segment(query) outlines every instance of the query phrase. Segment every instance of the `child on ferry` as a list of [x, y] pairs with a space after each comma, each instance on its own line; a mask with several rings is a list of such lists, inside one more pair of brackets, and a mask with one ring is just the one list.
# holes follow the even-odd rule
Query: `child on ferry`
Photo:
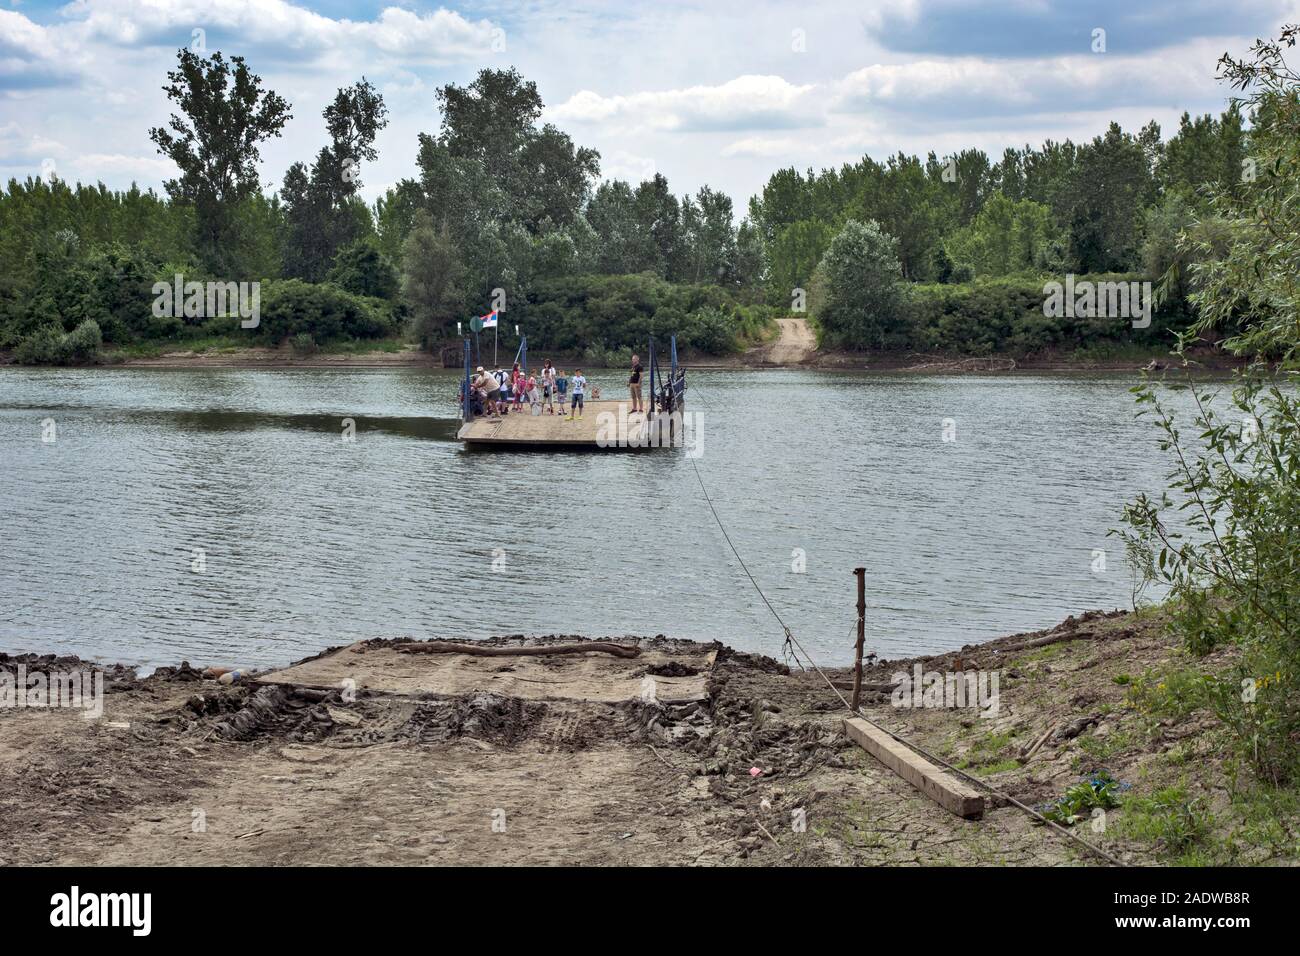
[[567, 374], [564, 370], [559, 370], [558, 374], [555, 380], [556, 395], [559, 407], [559, 415], [563, 416], [565, 413], [568, 383]]

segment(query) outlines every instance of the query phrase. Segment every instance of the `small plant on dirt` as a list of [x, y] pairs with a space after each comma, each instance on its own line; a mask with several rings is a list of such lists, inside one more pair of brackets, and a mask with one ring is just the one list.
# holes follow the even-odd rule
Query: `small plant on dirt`
[[1210, 707], [1212, 703], [1211, 697], [1215, 679], [1190, 668], [1175, 668], [1160, 672], [1149, 670], [1131, 682], [1126, 701], [1133, 709], [1146, 716], [1161, 718], [1182, 718], [1197, 710]]
[[1078, 741], [1080, 750], [1086, 755], [1096, 761], [1106, 761], [1125, 750], [1133, 746], [1135, 741], [1132, 733], [1125, 731], [1116, 730], [1105, 736], [1081, 736]]
[[1148, 797], [1130, 797], [1123, 802], [1122, 830], [1135, 837], [1157, 843], [1170, 855], [1183, 854], [1206, 839], [1213, 825], [1213, 816], [1201, 806], [1201, 798], [1190, 798], [1182, 787], [1167, 787]]
[[1111, 809], [1119, 805], [1117, 794], [1123, 786], [1104, 770], [1088, 779], [1067, 789], [1062, 797], [1042, 811], [1044, 818], [1065, 826], [1070, 826], [1089, 816], [1094, 808]]
[[1018, 769], [1022, 765], [1019, 761], [1013, 758], [1010, 758], [983, 765], [977, 769], [984, 775], [992, 775]]
[[1233, 793], [1231, 799], [1231, 812], [1236, 819], [1231, 838], [1236, 844], [1231, 849], [1253, 863], [1273, 859], [1295, 861], [1300, 855], [1300, 839], [1296, 834], [1294, 821], [1300, 817], [1300, 795], [1295, 790], [1275, 788], [1266, 783], [1258, 783], [1254, 787]]
[[1017, 729], [1013, 728], [1001, 733], [990, 732], [974, 741], [967, 755], [953, 764], [960, 769], [974, 768], [989, 772], [999, 772], [1011, 765], [1017, 765], [1014, 760], [1004, 759], [1003, 754], [1017, 733]]

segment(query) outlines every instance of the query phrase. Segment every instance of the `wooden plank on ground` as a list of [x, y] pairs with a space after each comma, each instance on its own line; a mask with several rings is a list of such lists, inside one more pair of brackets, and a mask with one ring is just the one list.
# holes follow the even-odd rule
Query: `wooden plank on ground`
[[844, 718], [844, 729], [849, 738], [931, 799], [958, 816], [969, 819], [979, 819], [984, 813], [985, 799], [982, 795], [950, 773], [931, 763], [881, 730], [861, 718]]

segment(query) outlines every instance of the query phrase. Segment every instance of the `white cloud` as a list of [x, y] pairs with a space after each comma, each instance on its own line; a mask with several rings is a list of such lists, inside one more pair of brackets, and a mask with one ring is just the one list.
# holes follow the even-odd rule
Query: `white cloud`
[[19, 95], [27, 91], [65, 84], [74, 81], [79, 67], [87, 57], [73, 39], [55, 29], [38, 25], [21, 13], [0, 9], [0, 90]]
[[190, 45], [194, 29], [203, 30], [205, 44], [233, 34], [252, 46], [285, 46], [299, 51], [307, 58], [348, 51], [360, 55], [378, 53], [412, 62], [443, 63], [483, 56], [490, 52], [493, 26], [488, 20], [473, 21], [444, 8], [423, 14], [393, 6], [383, 9], [376, 20], [367, 21], [329, 18], [299, 5], [277, 0], [77, 0], [63, 9], [85, 39], [97, 39], [123, 45]]
[[1216, 59], [1215, 47], [1196, 42], [1178, 50], [1164, 51], [1156, 63], [1147, 57], [1084, 53], [1076, 56], [1013, 60], [991, 60], [972, 58], [931, 59], [867, 66], [830, 85], [830, 109], [845, 112], [863, 112], [887, 108], [913, 109], [921, 105], [940, 114], [957, 111], [966, 116], [1088, 108], [1098, 102], [1130, 103], [1141, 102], [1163, 103], [1185, 97], [1193, 89], [1213, 93], [1216, 83], [1207, 65]]
[[385, 97], [394, 96], [408, 96], [427, 93], [429, 88], [422, 78], [416, 74], [406, 70], [400, 70], [393, 73], [389, 81], [384, 84], [381, 90]]
[[855, 71], [833, 85], [834, 97], [831, 106], [839, 110], [867, 109], [878, 104], [902, 103], [958, 94], [968, 97], [1029, 101], [1031, 95], [1010, 77], [1015, 72], [1010, 64], [974, 59], [944, 61], [930, 60], [891, 64], [875, 64]]
[[0, 126], [0, 160], [9, 165], [18, 165], [24, 163], [38, 163], [44, 159], [63, 157], [67, 151], [63, 144], [39, 133], [26, 130], [14, 122]]
[[766, 158], [795, 155], [807, 149], [810, 143], [809, 139], [798, 139], [787, 137], [750, 136], [730, 143], [722, 149], [721, 155], [725, 157], [747, 157]]
[[820, 110], [807, 98], [814, 85], [794, 85], [777, 75], [743, 75], [719, 85], [605, 96], [584, 89], [548, 112], [548, 118], [556, 122], [596, 123], [674, 131], [687, 131], [793, 127], [817, 125], [821, 122]]
[[73, 175], [68, 178], [80, 178], [88, 182], [127, 175], [132, 181], [154, 182], [178, 176], [179, 170], [171, 160], [160, 156], [143, 156], [101, 153], [91, 153], [78, 156], [66, 164]]
[[658, 170], [655, 159], [621, 150], [609, 150], [602, 154], [602, 180], [623, 180], [634, 184], [653, 178]]

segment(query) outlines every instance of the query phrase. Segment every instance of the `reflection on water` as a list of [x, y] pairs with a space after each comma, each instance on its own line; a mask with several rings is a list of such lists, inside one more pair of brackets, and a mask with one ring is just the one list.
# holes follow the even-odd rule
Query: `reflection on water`
[[[0, 650], [57, 650], [143, 663], [200, 662], [279, 663], [363, 637], [504, 633], [671, 634], [779, 655], [782, 635], [747, 583], [702, 499], [691, 461], [678, 449], [644, 454], [469, 454], [454, 441], [456, 373], [439, 370], [32, 370], [0, 368]], [[696, 463], [733, 540], [769, 596], [809, 650], [830, 664], [848, 661], [855, 610], [854, 565], [868, 567], [868, 644], [884, 657], [944, 649], [1014, 631], [1051, 625], [1068, 613], [1127, 604], [1130, 581], [1119, 546], [1105, 536], [1125, 499], [1160, 487], [1164, 469], [1148, 426], [1133, 422], [1129, 380], [1121, 377], [930, 377], [801, 371], [693, 373], [689, 408], [704, 419], [705, 452]], [[616, 395], [622, 374], [597, 372], [590, 378]], [[56, 441], [41, 441], [45, 419], [55, 423]], [[1095, 571], [1097, 550], [1106, 551], [1106, 571]]]
[[[457, 420], [407, 416], [368, 416], [359, 421], [347, 415], [305, 414], [217, 409], [199, 410], [97, 409], [102, 420], [119, 421], [187, 432], [225, 432], [261, 429], [283, 429], [322, 432], [340, 436], [346, 431], [352, 437], [372, 431], [419, 439], [450, 441], [455, 439], [460, 424]], [[42, 418], [91, 410], [76, 406], [60, 406], [28, 407], [0, 404], [0, 411], [39, 413]]]

